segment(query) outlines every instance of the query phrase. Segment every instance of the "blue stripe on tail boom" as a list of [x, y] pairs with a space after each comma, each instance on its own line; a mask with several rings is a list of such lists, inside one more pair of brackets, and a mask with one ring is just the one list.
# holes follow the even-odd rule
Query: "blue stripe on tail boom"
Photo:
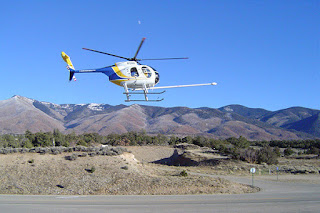
[[107, 67], [96, 69], [96, 72], [101, 72], [105, 74], [110, 77], [112, 74], [116, 74], [115, 73], [111, 66], [110, 66], [108, 67]]

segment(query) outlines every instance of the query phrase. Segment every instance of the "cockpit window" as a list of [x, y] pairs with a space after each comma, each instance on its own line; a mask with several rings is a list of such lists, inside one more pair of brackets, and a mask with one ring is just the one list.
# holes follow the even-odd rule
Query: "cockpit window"
[[147, 78], [150, 78], [151, 76], [151, 72], [149, 68], [147, 67], [142, 67], [142, 70], [144, 74]]
[[155, 78], [155, 84], [159, 83], [160, 77], [159, 73], [157, 72], [155, 72], [156, 77]]
[[134, 77], [138, 77], [138, 72], [136, 67], [132, 67], [131, 70], [131, 76]]

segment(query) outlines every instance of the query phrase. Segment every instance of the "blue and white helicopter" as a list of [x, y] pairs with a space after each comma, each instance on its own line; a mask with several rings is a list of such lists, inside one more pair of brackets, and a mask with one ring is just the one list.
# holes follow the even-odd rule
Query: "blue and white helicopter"
[[[109, 81], [119, 86], [124, 87], [124, 93], [127, 97], [126, 102], [135, 101], [161, 101], [164, 99], [148, 100], [148, 94], [161, 94], [166, 91], [158, 92], [150, 92], [150, 90], [159, 89], [186, 87], [196, 86], [217, 85], [215, 82], [211, 83], [198, 84], [169, 86], [155, 87], [159, 82], [160, 78], [159, 74], [156, 70], [151, 67], [147, 65], [140, 64], [139, 61], [146, 60], [161, 60], [184, 59], [189, 59], [187, 58], [169, 58], [147, 59], [138, 59], [137, 56], [146, 38], [143, 38], [133, 58], [129, 58], [95, 50], [84, 48], [83, 49], [127, 60], [128, 61], [122, 62], [118, 62], [114, 65], [96, 69], [76, 70], [75, 69], [71, 61], [69, 56], [63, 52], [61, 53], [62, 57], [67, 64], [67, 68], [70, 72], [69, 81], [73, 80], [75, 81], [76, 79], [74, 75], [76, 73], [101, 73], [105, 74], [109, 77]], [[135, 95], [140, 94], [144, 95], [144, 99], [134, 100], [130, 99], [131, 95]]]

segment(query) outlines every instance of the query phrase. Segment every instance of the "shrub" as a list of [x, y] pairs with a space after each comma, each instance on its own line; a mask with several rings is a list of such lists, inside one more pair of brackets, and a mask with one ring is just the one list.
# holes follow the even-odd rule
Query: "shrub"
[[277, 164], [278, 162], [277, 157], [278, 159], [277, 154], [272, 147], [268, 146], [264, 146], [266, 147], [261, 148], [258, 153], [258, 163], [266, 163], [270, 165], [271, 164]]
[[65, 159], [68, 160], [73, 161], [77, 159], [78, 155], [77, 154], [73, 154], [70, 156], [66, 156]]
[[58, 151], [56, 150], [51, 153], [54, 155], [62, 154]]
[[121, 169], [128, 170], [129, 169], [128, 166], [125, 166], [121, 167]]
[[293, 154], [295, 152], [290, 148], [291, 147], [287, 148], [284, 150], [284, 154], [285, 156], [289, 156]]
[[187, 177], [188, 176], [188, 172], [187, 174], [186, 170], [184, 170], [180, 172], [180, 176], [185, 177]]
[[90, 157], [93, 157], [97, 155], [97, 153], [96, 152], [92, 152], [88, 154]]
[[256, 162], [258, 158], [258, 152], [259, 154], [258, 150], [256, 150], [252, 148], [249, 148], [241, 150], [240, 155], [240, 160], [245, 161], [249, 163], [256, 163]]
[[20, 151], [20, 153], [25, 153], [29, 152], [29, 149], [25, 148], [22, 148]]
[[86, 171], [90, 173], [94, 173], [96, 170], [97, 169], [93, 166], [89, 169], [85, 169]]
[[280, 148], [276, 146], [275, 148], [274, 146], [274, 151], [279, 158], [281, 156], [280, 149]]
[[313, 148], [308, 149], [306, 153], [309, 154], [315, 154], [319, 155], [320, 153], [320, 149], [315, 147], [311, 147]]
[[84, 152], [85, 153], [82, 153], [78, 154], [78, 157], [86, 157], [88, 154]]
[[96, 169], [93, 165], [89, 171], [90, 173], [94, 173], [96, 170]]

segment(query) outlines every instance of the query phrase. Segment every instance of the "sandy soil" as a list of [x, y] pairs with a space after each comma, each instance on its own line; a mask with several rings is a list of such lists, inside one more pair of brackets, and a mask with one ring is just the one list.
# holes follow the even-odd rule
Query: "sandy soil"
[[143, 163], [151, 162], [163, 159], [164, 158], [169, 158], [173, 154], [175, 149], [171, 147], [167, 146], [126, 146], [125, 148], [129, 151], [131, 151], [134, 155], [136, 159]]

